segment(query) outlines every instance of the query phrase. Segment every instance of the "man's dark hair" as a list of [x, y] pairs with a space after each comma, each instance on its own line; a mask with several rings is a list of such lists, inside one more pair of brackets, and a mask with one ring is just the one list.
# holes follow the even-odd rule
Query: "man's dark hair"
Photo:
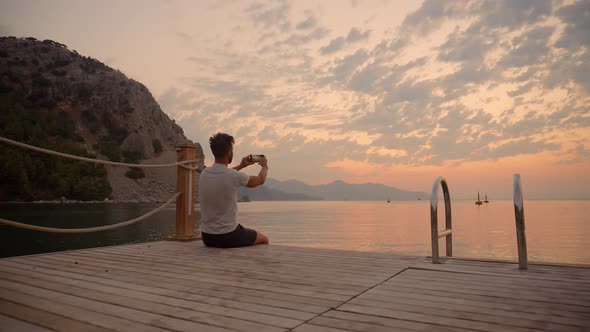
[[230, 135], [223, 133], [217, 133], [209, 138], [210, 147], [213, 154], [216, 158], [222, 158], [232, 147], [234, 143], [234, 138]]

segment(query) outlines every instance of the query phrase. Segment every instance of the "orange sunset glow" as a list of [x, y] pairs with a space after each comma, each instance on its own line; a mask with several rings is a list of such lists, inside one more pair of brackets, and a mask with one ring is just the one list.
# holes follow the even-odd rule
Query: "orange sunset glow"
[[496, 198], [511, 198], [513, 173], [521, 173], [526, 198], [590, 199], [590, 60], [589, 1], [361, 1], [101, 1], [99, 6], [89, 1], [3, 1], [0, 5], [0, 35], [55, 40], [99, 60], [145, 85], [168, 115], [182, 127], [188, 138], [203, 145], [208, 165], [214, 160], [207, 144], [210, 135], [221, 130], [236, 137], [235, 155], [262, 153], [269, 157], [269, 177], [279, 180], [296, 179], [313, 185], [339, 180], [351, 183], [380, 183], [402, 189], [428, 192], [439, 174], [447, 179], [456, 199], [476, 198], [478, 191]]

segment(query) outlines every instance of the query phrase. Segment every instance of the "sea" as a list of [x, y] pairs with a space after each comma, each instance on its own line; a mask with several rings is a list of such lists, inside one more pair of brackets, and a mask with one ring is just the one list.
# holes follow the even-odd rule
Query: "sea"
[[[430, 221], [430, 201], [424, 201], [293, 201], [253, 202], [238, 202], [238, 222], [247, 227], [256, 229], [269, 237], [272, 245], [280, 245], [378, 252], [392, 252], [426, 256], [431, 254]], [[590, 200], [525, 200], [524, 205], [528, 259], [536, 262], [590, 264]], [[155, 215], [136, 224], [102, 232], [79, 234], [59, 234], [38, 232], [0, 225], [0, 257], [36, 254], [67, 250], [163, 240], [175, 231], [175, 205], [171, 205]], [[452, 201], [453, 256], [517, 261], [517, 246], [513, 201], [495, 201], [479, 206], [470, 201]], [[92, 227], [116, 223], [137, 217], [156, 208], [159, 204], [16, 204], [0, 204], [0, 218], [49, 227], [75, 228]], [[439, 203], [439, 231], [444, 230], [444, 205]], [[441, 255], [444, 255], [444, 239], [440, 239]], [[197, 206], [196, 229], [200, 221], [200, 212]], [[198, 240], [194, 246], [203, 246]]]

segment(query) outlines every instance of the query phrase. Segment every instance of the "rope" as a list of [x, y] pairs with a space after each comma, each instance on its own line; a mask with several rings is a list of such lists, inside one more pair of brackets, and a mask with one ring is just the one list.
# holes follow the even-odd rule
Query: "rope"
[[136, 223], [145, 219], [160, 211], [178, 197], [181, 193], [179, 192], [172, 196], [171, 198], [156, 209], [141, 216], [133, 219], [115, 224], [97, 227], [87, 228], [74, 228], [70, 229], [64, 228], [56, 228], [33, 225], [16, 222], [0, 218], [0, 224], [2, 224], [20, 228], [38, 231], [53, 233], [86, 233], [95, 232], [113, 229], [129, 225]]
[[189, 160], [180, 162], [165, 164], [136, 164], [117, 162], [95, 159], [71, 155], [38, 147], [15, 141], [2, 137], [0, 137], [0, 142], [11, 144], [23, 148], [28, 149], [39, 152], [57, 156], [70, 159], [108, 165], [121, 166], [143, 168], [168, 167], [175, 166], [179, 166], [184, 167], [190, 170], [195, 170], [200, 173], [200, 169], [185, 166], [185, 164], [189, 164], [194, 163], [199, 161], [197, 160]]
[[185, 165], [181, 164], [183, 165], [177, 165], [188, 170], [196, 171], [196, 172], [200, 173], [204, 170], [203, 169], [199, 169], [198, 167], [192, 167]]

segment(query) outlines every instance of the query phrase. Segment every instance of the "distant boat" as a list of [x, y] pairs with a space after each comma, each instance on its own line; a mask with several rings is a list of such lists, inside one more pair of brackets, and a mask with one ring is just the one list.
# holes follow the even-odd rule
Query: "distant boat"
[[487, 196], [487, 193], [485, 196], [484, 203], [489, 203]]
[[478, 191], [478, 198], [476, 202], [474, 203], [477, 205], [481, 205], [484, 203], [480, 200], [480, 196]]

